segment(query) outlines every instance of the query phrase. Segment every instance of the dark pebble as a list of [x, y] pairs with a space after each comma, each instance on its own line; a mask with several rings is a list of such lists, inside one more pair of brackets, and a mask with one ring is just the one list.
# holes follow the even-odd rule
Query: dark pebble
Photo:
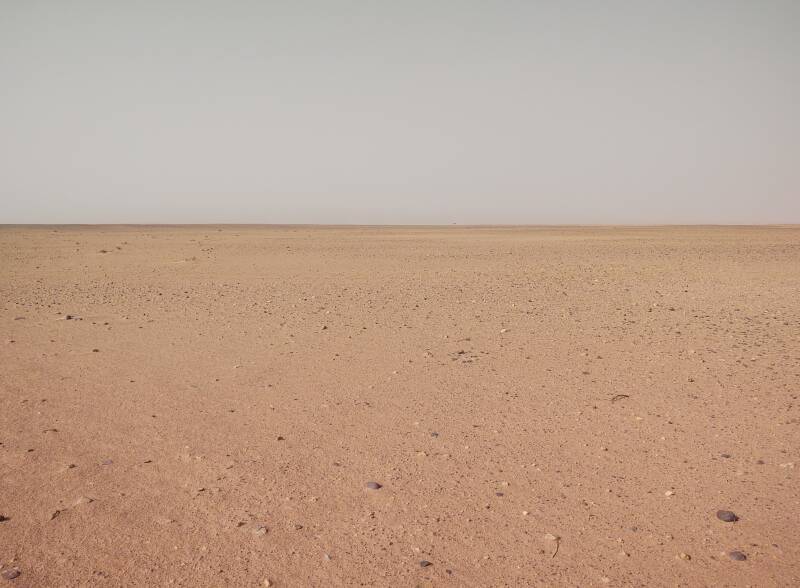
[[720, 457], [725, 458], [731, 458], [731, 455], [729, 454], [724, 453], [720, 455], [722, 456]]
[[9, 517], [2, 515], [0, 515], [0, 522], [4, 522], [10, 520]]
[[432, 565], [432, 563], [426, 560], [421, 560], [420, 563], [420, 567], [424, 568]]
[[114, 460], [108, 459], [101, 461], [101, 465], [107, 466], [108, 465], [112, 465]]
[[438, 437], [439, 435], [439, 433], [437, 432], [431, 432], [430, 435], [432, 437]]
[[11, 569], [4, 570], [1, 575], [4, 579], [8, 580], [12, 580], [20, 576], [21, 572], [15, 568], [9, 568]]
[[277, 439], [277, 441], [282, 441], [286, 439], [282, 436], [278, 436]]
[[100, 351], [100, 350], [96, 348], [91, 350], [93, 351], [91, 352], [95, 352], [96, 353]]
[[734, 522], [740, 519], [737, 515], [731, 511], [724, 510], [720, 510], [716, 512], [716, 517], [720, 520], [724, 522]]
[[736, 561], [745, 561], [748, 557], [743, 553], [739, 551], [732, 551], [728, 554], [730, 558], [730, 559]]
[[376, 482], [369, 482], [365, 485], [368, 489], [377, 490], [383, 487], [382, 486], [382, 485]]

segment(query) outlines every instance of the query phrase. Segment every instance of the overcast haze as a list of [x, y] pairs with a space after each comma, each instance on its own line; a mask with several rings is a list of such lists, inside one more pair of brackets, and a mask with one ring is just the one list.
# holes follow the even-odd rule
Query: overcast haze
[[800, 1], [760, 1], [346, 2], [64, 1], [0, 0], [0, 223], [201, 222], [324, 223], [800, 223]]

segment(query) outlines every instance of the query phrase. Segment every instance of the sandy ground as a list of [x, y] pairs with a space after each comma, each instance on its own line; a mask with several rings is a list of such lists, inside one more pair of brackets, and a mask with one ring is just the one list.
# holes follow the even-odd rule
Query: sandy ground
[[[0, 516], [0, 586], [259, 586], [491, 586], [800, 586], [800, 228], [569, 228], [17, 227], [0, 227]], [[733, 510], [739, 521], [721, 522], [717, 510]], [[741, 551], [746, 561], [731, 560], [730, 551]]]

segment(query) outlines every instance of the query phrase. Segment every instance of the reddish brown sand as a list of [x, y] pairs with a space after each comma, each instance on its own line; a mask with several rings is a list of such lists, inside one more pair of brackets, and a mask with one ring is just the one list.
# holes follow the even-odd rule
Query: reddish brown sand
[[[0, 516], [0, 573], [19, 569], [19, 578], [0, 580], [0, 586], [250, 586], [427, 585], [452, 586], [796, 586], [800, 584], [800, 228], [583, 228], [7, 227], [0, 228]], [[715, 516], [718, 510], [732, 510], [740, 520], [727, 524]], [[746, 561], [732, 561], [733, 550], [746, 554]]]

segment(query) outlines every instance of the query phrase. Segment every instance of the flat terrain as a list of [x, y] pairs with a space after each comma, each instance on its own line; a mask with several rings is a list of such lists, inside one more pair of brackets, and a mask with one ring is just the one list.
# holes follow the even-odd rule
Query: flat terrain
[[[800, 227], [595, 228], [113, 227], [24, 227], [0, 226], [0, 568], [2, 586], [260, 586], [267, 580], [274, 586], [800, 586]], [[722, 522], [716, 511], [733, 510], [739, 521]]]

